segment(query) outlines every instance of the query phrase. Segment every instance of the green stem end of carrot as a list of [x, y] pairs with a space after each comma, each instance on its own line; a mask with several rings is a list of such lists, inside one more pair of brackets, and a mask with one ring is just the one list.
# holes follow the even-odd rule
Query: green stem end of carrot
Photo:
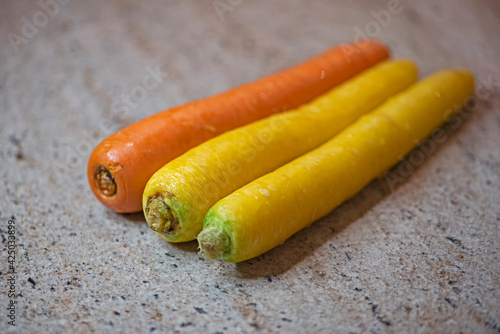
[[95, 176], [96, 182], [97, 187], [101, 193], [105, 196], [110, 197], [115, 195], [117, 191], [117, 186], [113, 176], [109, 170], [102, 166], [97, 169]]
[[150, 198], [147, 205], [145, 212], [146, 212], [146, 219], [151, 229], [157, 233], [162, 234], [166, 234], [173, 230], [176, 224], [176, 220], [172, 213], [171, 209], [162, 199], [158, 198]]
[[199, 243], [200, 251], [199, 253], [201, 257], [212, 260], [217, 259], [223, 260], [225, 256], [230, 252], [230, 239], [226, 233], [220, 228], [215, 226], [208, 226], [201, 231], [197, 238]]

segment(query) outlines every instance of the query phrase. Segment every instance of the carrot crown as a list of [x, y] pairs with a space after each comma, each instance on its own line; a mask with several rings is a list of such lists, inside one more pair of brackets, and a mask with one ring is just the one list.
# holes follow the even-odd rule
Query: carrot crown
[[96, 171], [95, 175], [96, 185], [100, 192], [105, 196], [110, 197], [115, 195], [117, 190], [117, 186], [115, 181], [111, 173], [106, 167], [100, 166]]
[[149, 199], [148, 204], [145, 209], [146, 217], [151, 229], [155, 232], [161, 234], [166, 234], [171, 231], [175, 229], [178, 224], [177, 220], [173, 214], [171, 209], [161, 198], [153, 197]]
[[199, 253], [203, 258], [210, 259], [218, 259], [223, 260], [226, 255], [230, 253], [231, 249], [231, 244], [229, 236], [224, 231], [221, 227], [217, 226], [209, 226], [204, 229], [200, 233], [197, 238], [199, 242], [200, 251]]

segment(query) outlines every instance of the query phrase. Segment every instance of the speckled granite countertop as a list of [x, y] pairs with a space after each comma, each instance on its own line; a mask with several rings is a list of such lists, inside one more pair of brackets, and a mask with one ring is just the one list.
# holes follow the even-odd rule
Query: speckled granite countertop
[[[500, 333], [499, 213], [500, 209], [500, 77], [499, 56], [500, 7], [497, 1], [325, 1], [164, 1], [113, 1], [41, 0], [47, 7], [31, 1], [3, 1], [0, 18], [0, 226], [2, 233], [0, 315], [0, 332], [37, 333], [175, 332], [206, 333], [329, 333], [333, 332], [487, 333]], [[292, 237], [283, 245], [255, 259], [237, 265], [201, 260], [194, 243], [175, 245], [160, 240], [149, 229], [141, 214], [121, 215], [104, 208], [93, 196], [87, 186], [85, 167], [92, 148], [106, 135], [154, 112], [216, 93], [295, 64], [340, 42], [348, 42], [366, 33], [390, 44], [395, 57], [410, 57], [418, 62], [422, 76], [440, 69], [458, 66], [469, 68], [476, 74], [478, 85], [475, 111], [462, 113], [444, 128], [440, 138], [421, 150], [424, 159], [406, 160], [323, 219]], [[15, 279], [11, 280], [8, 252], [9, 220], [16, 222]], [[141, 90], [142, 81], [152, 71], [160, 71], [154, 89]], [[15, 328], [8, 324], [10, 293], [16, 294]], [[132, 101], [127, 101], [125, 95], [136, 94]]]

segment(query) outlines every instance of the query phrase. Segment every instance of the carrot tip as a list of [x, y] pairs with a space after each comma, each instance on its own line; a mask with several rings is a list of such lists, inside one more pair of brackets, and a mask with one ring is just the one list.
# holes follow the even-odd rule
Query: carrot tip
[[166, 234], [172, 231], [175, 227], [177, 222], [170, 208], [163, 200], [159, 198], [153, 197], [148, 200], [148, 203], [145, 209], [146, 219], [151, 229], [157, 233], [162, 234]]
[[116, 183], [113, 176], [110, 171], [106, 167], [100, 166], [97, 170], [95, 175], [96, 185], [100, 192], [105, 196], [110, 197], [115, 195], [117, 191]]
[[199, 254], [204, 258], [213, 260], [214, 259], [221, 259], [230, 252], [230, 241], [228, 235], [220, 228], [214, 226], [210, 226], [203, 229], [200, 233], [197, 238], [199, 243], [200, 250]]

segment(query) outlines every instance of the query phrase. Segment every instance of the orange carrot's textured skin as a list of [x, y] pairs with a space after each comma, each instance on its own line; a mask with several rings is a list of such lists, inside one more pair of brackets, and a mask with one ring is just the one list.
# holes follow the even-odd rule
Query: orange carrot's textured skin
[[[310, 100], [369, 67], [387, 58], [390, 54], [385, 46], [375, 41], [364, 41], [357, 43], [336, 47], [310, 60], [289, 69], [211, 97], [166, 110], [135, 123], [108, 137], [95, 148], [89, 160], [87, 173], [90, 186], [95, 196], [106, 206], [118, 212], [130, 213], [142, 210], [142, 194], [146, 183], [156, 170], [193, 147], [224, 132], [268, 116], [276, 112], [294, 108]], [[96, 172], [102, 167], [106, 168], [112, 175], [116, 184], [116, 194], [109, 196], [104, 195], [97, 185]]]

